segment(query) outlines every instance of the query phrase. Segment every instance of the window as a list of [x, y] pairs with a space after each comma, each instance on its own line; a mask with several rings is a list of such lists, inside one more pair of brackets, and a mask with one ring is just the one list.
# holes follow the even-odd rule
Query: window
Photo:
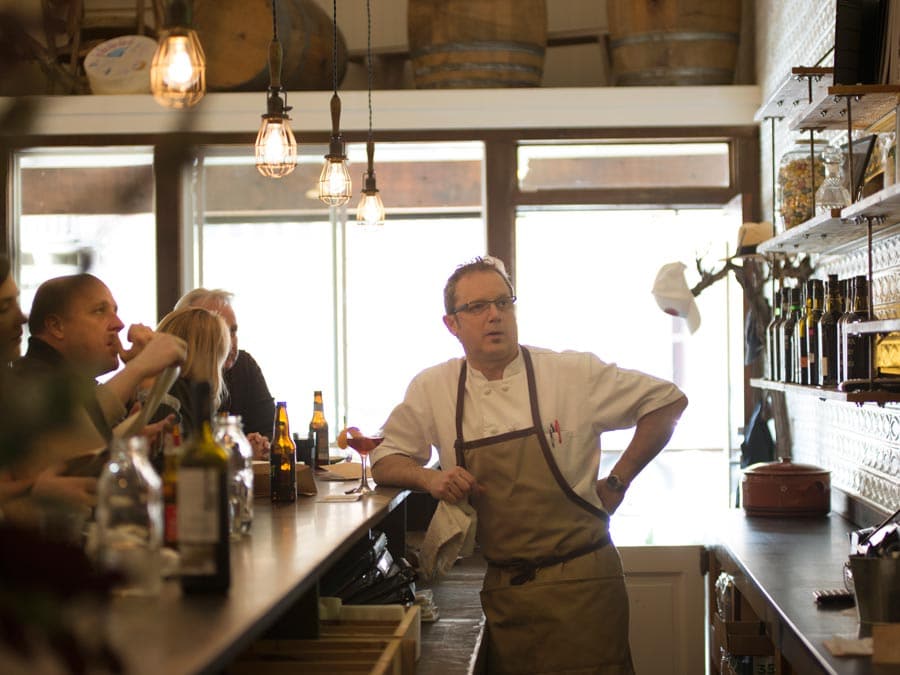
[[455, 265], [485, 252], [485, 229], [482, 214], [482, 143], [381, 143], [377, 145], [376, 170], [379, 189], [389, 211], [386, 225], [377, 232], [356, 226], [355, 211], [365, 159], [364, 145], [348, 145], [355, 194], [348, 206], [331, 214], [313, 192], [326, 148], [305, 147], [298, 170], [278, 182], [260, 177], [244, 148], [206, 147], [203, 160], [204, 214], [196, 238], [199, 247], [197, 285], [234, 291], [240, 343], [260, 364], [274, 397], [288, 401], [295, 432], [304, 430], [314, 389], [322, 390], [329, 424], [337, 430], [348, 424], [369, 428], [380, 425], [403, 396], [410, 379], [421, 369], [461, 353], [461, 349], [442, 324], [442, 289]]
[[38, 148], [14, 153], [14, 238], [18, 253], [18, 268], [22, 307], [27, 312], [38, 284], [53, 277], [84, 271], [91, 272], [109, 286], [119, 306], [119, 315], [125, 324], [138, 323], [153, 324], [156, 316], [156, 235], [153, 199], [153, 150], [146, 147], [122, 147], [118, 148]]

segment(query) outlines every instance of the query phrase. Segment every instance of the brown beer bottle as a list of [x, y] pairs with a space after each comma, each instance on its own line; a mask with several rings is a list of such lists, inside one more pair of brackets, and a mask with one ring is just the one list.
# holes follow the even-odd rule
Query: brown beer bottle
[[317, 389], [314, 393], [314, 406], [313, 415], [309, 427], [309, 435], [312, 446], [312, 452], [315, 464], [315, 468], [323, 468], [328, 466], [330, 453], [329, 448], [329, 443], [328, 424], [324, 414], [324, 408], [322, 392]]
[[271, 501], [280, 503], [296, 501], [296, 449], [290, 435], [289, 422], [286, 407], [286, 402], [277, 402], [272, 439], [270, 446], [270, 463]]

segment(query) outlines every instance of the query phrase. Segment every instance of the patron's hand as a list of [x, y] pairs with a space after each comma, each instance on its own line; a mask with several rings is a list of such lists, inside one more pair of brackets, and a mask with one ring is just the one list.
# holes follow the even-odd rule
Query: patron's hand
[[127, 334], [127, 340], [133, 344], [131, 348], [126, 350], [120, 343], [119, 350], [119, 355], [123, 362], [127, 363], [138, 355], [146, 346], [154, 336], [154, 331], [149, 327], [142, 324], [134, 324], [129, 327]]
[[252, 432], [246, 435], [251, 446], [253, 458], [260, 460], [269, 458], [270, 446], [270, 440], [257, 432]]
[[431, 476], [428, 488], [430, 493], [434, 498], [446, 501], [451, 504], [466, 500], [470, 494], [478, 495], [482, 492], [482, 488], [477, 482], [474, 476], [462, 467], [453, 467], [452, 469], [431, 471]]
[[35, 497], [51, 500], [59, 500], [74, 504], [92, 507], [96, 506], [97, 500], [97, 479], [93, 477], [86, 477], [64, 476], [60, 474], [64, 467], [63, 465], [57, 465], [41, 472], [35, 479], [31, 494]]
[[152, 332], [151, 337], [140, 351], [129, 364], [137, 368], [143, 377], [155, 375], [170, 366], [180, 364], [185, 360], [187, 348], [185, 341], [176, 336], [165, 333]]

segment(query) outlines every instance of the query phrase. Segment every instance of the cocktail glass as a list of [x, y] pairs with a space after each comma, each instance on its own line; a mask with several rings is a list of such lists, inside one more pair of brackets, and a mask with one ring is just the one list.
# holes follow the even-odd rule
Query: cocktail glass
[[356, 488], [347, 491], [347, 494], [369, 494], [375, 491], [370, 486], [367, 479], [368, 467], [369, 463], [368, 456], [370, 452], [380, 445], [384, 438], [383, 430], [379, 429], [371, 433], [367, 433], [361, 432], [357, 427], [349, 427], [341, 434], [345, 436], [347, 445], [358, 453], [361, 459], [361, 476], [360, 483]]

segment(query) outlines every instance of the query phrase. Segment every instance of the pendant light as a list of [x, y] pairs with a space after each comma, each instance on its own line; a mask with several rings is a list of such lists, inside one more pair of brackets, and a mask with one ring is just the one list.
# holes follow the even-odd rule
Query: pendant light
[[368, 26], [367, 35], [368, 103], [369, 123], [367, 145], [367, 170], [365, 174], [364, 187], [362, 191], [362, 198], [357, 209], [357, 220], [361, 225], [370, 227], [383, 226], [385, 219], [385, 209], [377, 188], [374, 167], [374, 154], [372, 96], [372, 82], [373, 78], [372, 65], [371, 34], [371, 0], [366, 0]]
[[181, 109], [195, 105], [206, 94], [206, 60], [196, 32], [190, 28], [190, 11], [186, 0], [173, 0], [169, 7], [169, 19], [167, 27], [161, 32], [158, 46], [152, 60], [150, 73], [152, 94], [157, 102], [167, 107]]
[[336, 12], [337, 0], [333, 0], [333, 50], [332, 61], [333, 93], [330, 104], [332, 127], [329, 149], [319, 180], [318, 196], [320, 200], [331, 206], [339, 206], [345, 204], [350, 199], [352, 192], [352, 183], [346, 163], [347, 159], [344, 145], [340, 130], [341, 103], [337, 90], [338, 85], [337, 70], [337, 25]]
[[268, 62], [270, 81], [267, 98], [267, 112], [261, 116], [262, 120], [255, 144], [256, 167], [262, 175], [273, 178], [280, 178], [289, 174], [295, 169], [297, 161], [297, 143], [290, 126], [290, 117], [287, 113], [292, 108], [287, 105], [286, 94], [281, 83], [282, 61], [283, 56], [282, 47], [278, 38], [277, 21], [277, 0], [272, 0], [273, 38], [269, 46]]

